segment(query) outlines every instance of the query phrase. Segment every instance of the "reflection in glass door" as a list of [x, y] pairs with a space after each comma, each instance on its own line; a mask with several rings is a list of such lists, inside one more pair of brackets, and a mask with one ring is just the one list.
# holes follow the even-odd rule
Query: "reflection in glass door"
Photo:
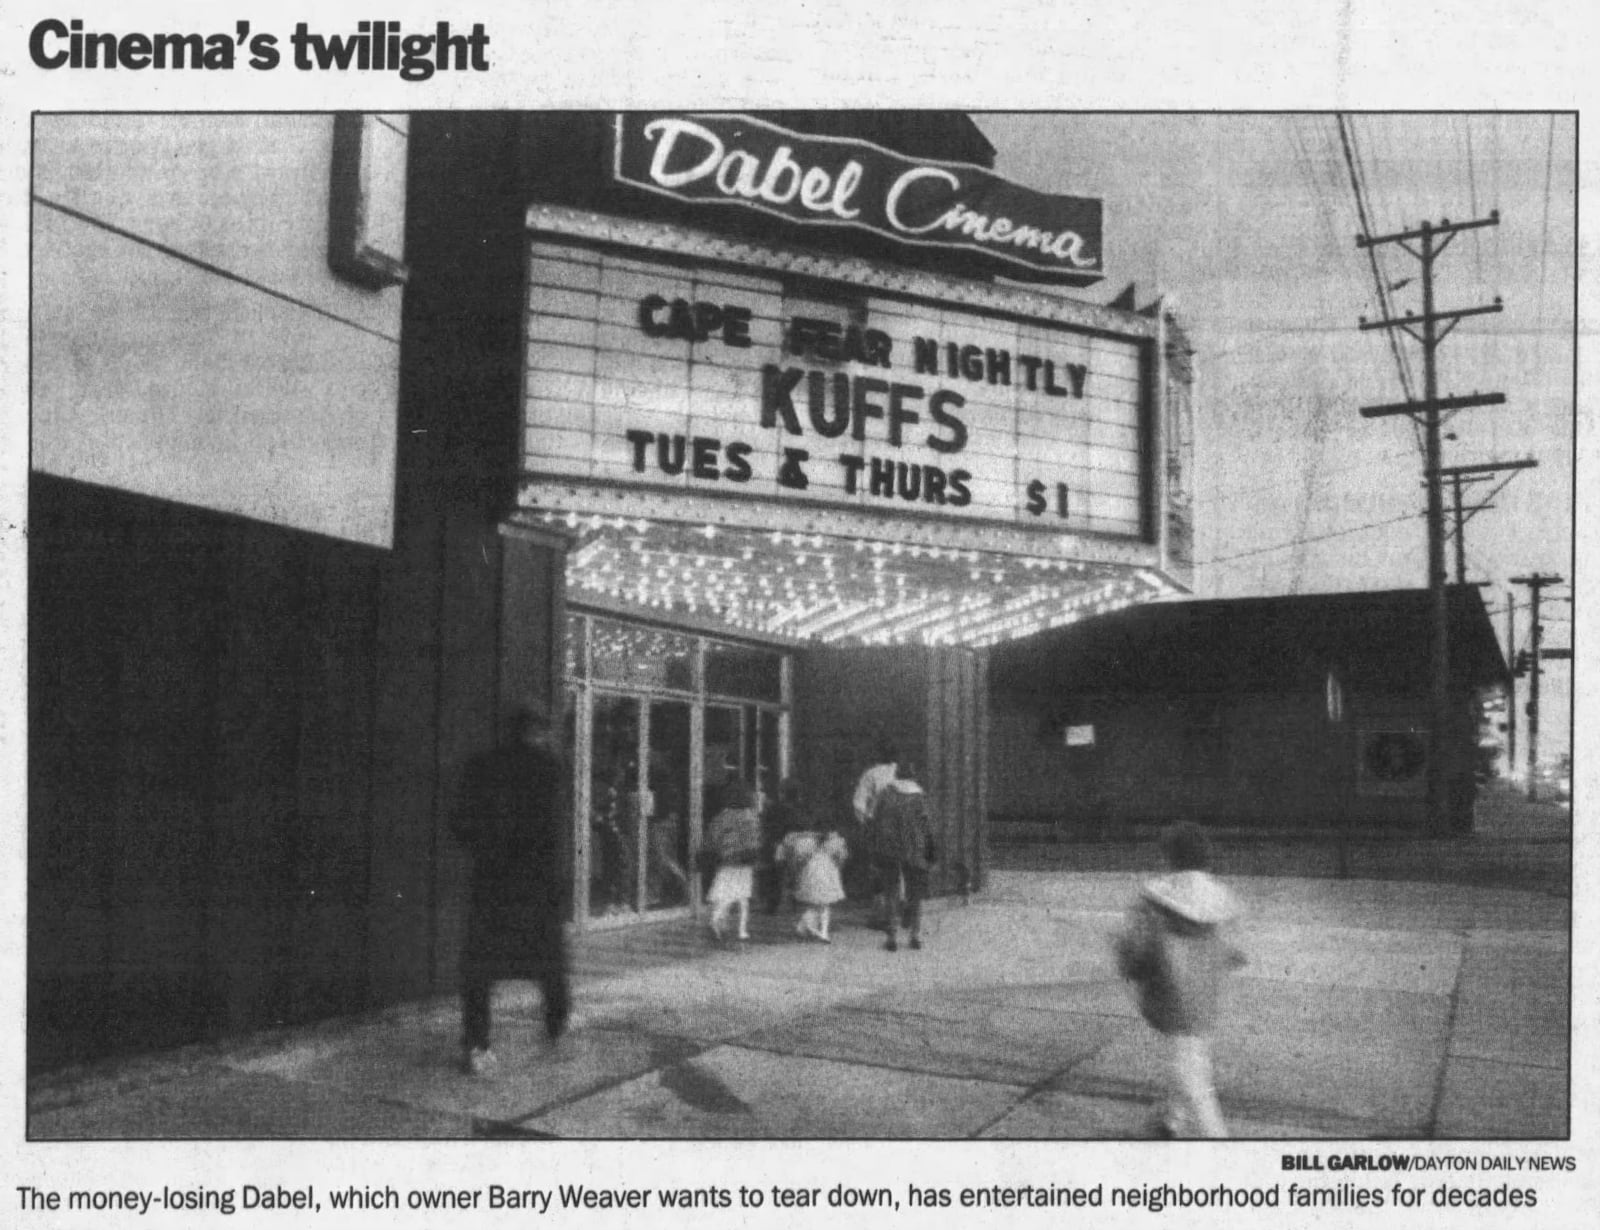
[[[690, 906], [692, 897], [689, 867], [692, 829], [690, 772], [692, 739], [690, 703], [597, 693], [593, 701], [591, 768], [588, 902], [591, 917], [606, 917]], [[645, 773], [639, 772], [641, 750], [644, 754]]]
[[761, 799], [767, 802], [776, 801], [781, 774], [779, 746], [779, 716], [775, 711], [755, 706], [744, 706], [744, 746], [746, 750], [744, 776], [757, 790]]
[[644, 896], [644, 909], [656, 910], [687, 906], [691, 903], [690, 856], [691, 834], [691, 707], [687, 701], [651, 701], [648, 726], [648, 786], [645, 820], [647, 827]]
[[737, 779], [752, 787], [765, 799], [774, 799], [782, 772], [780, 718], [777, 711], [762, 706], [707, 704], [704, 755], [705, 817], [709, 821], [720, 805], [722, 791], [728, 782]]
[[593, 917], [633, 911], [637, 898], [640, 801], [638, 765], [640, 726], [640, 701], [635, 698], [596, 693], [593, 700], [590, 789], [589, 912]]
[[734, 706], [707, 704], [705, 711], [705, 729], [703, 745], [703, 819], [708, 823], [720, 809], [726, 787], [732, 781], [745, 778], [743, 732], [740, 709]]

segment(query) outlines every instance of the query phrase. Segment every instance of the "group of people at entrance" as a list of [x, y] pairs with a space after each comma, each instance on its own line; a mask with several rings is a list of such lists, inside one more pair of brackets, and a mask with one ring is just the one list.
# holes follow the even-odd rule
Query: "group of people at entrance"
[[[707, 828], [705, 850], [716, 871], [707, 891], [710, 930], [720, 942], [730, 937], [730, 921], [736, 921], [735, 939], [748, 941], [751, 903], [759, 883], [768, 913], [777, 913], [786, 900], [797, 906], [796, 934], [830, 944], [833, 907], [847, 896], [842, 870], [853, 852], [840, 827], [815, 825], [799, 786], [792, 778], [781, 784], [778, 799], [763, 811], [750, 787], [733, 781]], [[875, 900], [876, 921], [888, 932], [885, 948], [898, 952], [902, 929], [912, 949], [922, 948], [921, 918], [938, 852], [927, 796], [914, 778], [912, 766], [890, 745], [881, 745], [873, 764], [861, 775], [852, 800], [858, 856], [868, 861]]]
[[[539, 711], [521, 710], [512, 718], [508, 740], [468, 762], [451, 828], [472, 857], [470, 901], [461, 971], [464, 1070], [477, 1076], [492, 1070], [490, 995], [497, 979], [533, 979], [541, 986], [546, 1034], [553, 1043], [565, 1033], [571, 1008], [565, 927], [570, 889], [562, 803], [566, 790], [566, 768], [553, 746], [549, 718]], [[1182, 823], [1162, 838], [1169, 873], [1145, 881], [1113, 943], [1117, 969], [1132, 987], [1144, 1019], [1166, 1040], [1168, 1085], [1153, 1126], [1158, 1135], [1221, 1136], [1227, 1134], [1213, 1084], [1211, 1048], [1222, 984], [1245, 959], [1229, 938], [1229, 925], [1241, 912], [1232, 892], [1210, 873], [1210, 841], [1199, 826]], [[846, 894], [841, 871], [851, 853], [840, 831], [811, 824], [799, 787], [790, 780], [763, 817], [754, 792], [742, 782], [732, 782], [708, 828], [706, 845], [717, 865], [707, 894], [712, 929], [720, 942], [736, 917], [738, 940], [748, 940], [750, 907], [760, 869], [770, 913], [791, 899], [799, 909], [795, 930], [804, 937], [830, 943], [831, 910]], [[922, 948], [922, 908], [939, 855], [927, 799], [908, 762], [885, 744], [859, 780], [852, 801], [861, 853], [869, 862], [887, 950], [898, 951], [903, 930], [912, 949]]]

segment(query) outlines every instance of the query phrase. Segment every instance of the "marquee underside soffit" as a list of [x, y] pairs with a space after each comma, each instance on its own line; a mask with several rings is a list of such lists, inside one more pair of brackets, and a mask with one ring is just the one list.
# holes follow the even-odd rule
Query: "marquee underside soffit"
[[550, 526], [576, 538], [567, 558], [568, 601], [622, 605], [663, 620], [677, 617], [725, 625], [730, 632], [839, 645], [921, 644], [983, 647], [1179, 592], [1155, 571], [1123, 565], [823, 535], [546, 511], [522, 514], [530, 524]]

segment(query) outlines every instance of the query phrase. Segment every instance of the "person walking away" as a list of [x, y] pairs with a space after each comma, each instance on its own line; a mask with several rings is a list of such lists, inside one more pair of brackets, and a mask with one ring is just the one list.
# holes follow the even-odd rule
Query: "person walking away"
[[707, 841], [717, 861], [717, 868], [706, 898], [713, 906], [709, 925], [718, 941], [724, 940], [727, 919], [730, 912], [737, 909], [738, 919], [737, 938], [743, 942], [749, 939], [748, 923], [750, 898], [753, 890], [754, 867], [760, 856], [761, 842], [760, 822], [753, 805], [754, 794], [748, 784], [735, 780], [728, 783], [723, 792], [723, 807], [711, 821]]
[[845, 898], [841, 869], [848, 857], [848, 845], [838, 832], [829, 832], [825, 838], [815, 833], [801, 832], [786, 838], [785, 860], [796, 868], [794, 896], [803, 909], [795, 929], [797, 933], [831, 944], [830, 927], [832, 905]]
[[778, 856], [785, 840], [791, 833], [810, 830], [799, 785], [794, 778], [785, 778], [779, 785], [776, 799], [762, 816], [762, 894], [768, 915], [776, 915], [792, 890], [795, 866]]
[[902, 924], [909, 933], [909, 947], [920, 950], [922, 907], [930, 888], [932, 866], [937, 862], [938, 850], [932, 835], [932, 817], [925, 792], [914, 779], [914, 767], [904, 759], [898, 762], [896, 776], [880, 796], [875, 823], [886, 871], [885, 884], [892, 891], [888, 905], [888, 937], [884, 946], [889, 951], [899, 951], [898, 933]]
[[570, 892], [564, 807], [568, 777], [554, 746], [549, 717], [541, 710], [521, 707], [510, 716], [502, 744], [469, 760], [464, 770], [457, 809], [451, 820], [451, 832], [471, 856], [469, 907], [461, 966], [462, 1066], [467, 1073], [481, 1076], [494, 1068], [491, 1046], [491, 999], [495, 980], [530, 979], [540, 983], [547, 1036], [553, 1043], [565, 1032], [570, 1014], [568, 958], [564, 930]]
[[1231, 940], [1230, 925], [1242, 912], [1236, 896], [1210, 872], [1211, 846], [1204, 828], [1187, 822], [1166, 830], [1160, 843], [1171, 873], [1145, 882], [1114, 942], [1119, 972], [1133, 986], [1144, 1019], [1165, 1038], [1168, 1050], [1167, 1092], [1158, 1107], [1154, 1130], [1160, 1136], [1226, 1137], [1227, 1129], [1213, 1084], [1212, 1047], [1223, 983], [1227, 974], [1245, 963], [1244, 955]]
[[857, 850], [866, 856], [866, 871], [871, 881], [873, 908], [869, 926], [886, 926], [891, 901], [899, 894], [898, 871], [892, 869], [875, 829], [878, 804], [883, 792], [895, 779], [899, 750], [887, 739], [878, 742], [874, 750], [874, 761], [859, 777], [852, 801], [856, 824]]

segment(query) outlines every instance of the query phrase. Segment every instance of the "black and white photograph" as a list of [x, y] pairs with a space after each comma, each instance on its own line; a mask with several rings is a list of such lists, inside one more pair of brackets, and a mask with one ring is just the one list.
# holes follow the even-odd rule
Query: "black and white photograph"
[[[496, 1131], [608, 1136], [1121, 1136], [1139, 1131], [1171, 1065], [1161, 1037], [1217, 1037], [1215, 1084], [1239, 1130], [1272, 1136], [1566, 1136], [1574, 116], [1550, 114], [1017, 115], [879, 111], [739, 114], [633, 113], [42, 115], [35, 118], [30, 643], [29, 1063], [35, 1070], [236, 1038], [247, 1052], [202, 1048], [159, 1086], [86, 1101], [42, 1082], [29, 1124], [39, 1134], [444, 1134]], [[1103, 933], [1120, 905], [1213, 872], [1239, 964], [1194, 1034], [1140, 1021], [1140, 994]], [[447, 993], [488, 995], [503, 1007], [460, 1029]], [[1179, 831], [1198, 842], [1175, 873], [1159, 851]], [[817, 858], [838, 866], [814, 902], [801, 888]], [[804, 903], [833, 909], [831, 931], [793, 917]], [[913, 829], [885, 804], [918, 798]]]
[[[1576, 778], [1581, 350], [1580, 110], [1559, 90], [1541, 105], [1324, 99], [1298, 106], [1102, 106], [1080, 92], [1009, 108], [953, 82], [933, 95], [706, 89], [473, 94], [511, 53], [490, 15], [440, 11], [426, 20], [184, 18], [163, 34], [86, 11], [11, 23], [17, 72], [94, 79], [82, 105], [14, 106], [27, 215], [11, 238], [19, 457], [14, 741], [17, 770], [15, 1188], [26, 1225], [81, 1208], [110, 1218], [402, 1216], [501, 1223], [536, 1216], [944, 1219], [1036, 1209], [1325, 1224], [1576, 1207], [1593, 1092], [1580, 1033], [1594, 1024], [1574, 950], [1585, 882]], [[148, 1173], [73, 1194], [69, 1157], [148, 1141]], [[194, 1165], [232, 1142], [383, 1162], [217, 1169]], [[329, 81], [263, 101], [264, 82], [284, 72], [388, 80], [329, 106]], [[166, 105], [144, 82], [182, 66], [212, 74], [206, 107]], [[461, 1142], [459, 1183], [436, 1156], [405, 1185], [407, 1146]], [[793, 1145], [745, 1174], [707, 1142]], [[890, 1143], [970, 1142], [961, 1154], [882, 1152]]]

